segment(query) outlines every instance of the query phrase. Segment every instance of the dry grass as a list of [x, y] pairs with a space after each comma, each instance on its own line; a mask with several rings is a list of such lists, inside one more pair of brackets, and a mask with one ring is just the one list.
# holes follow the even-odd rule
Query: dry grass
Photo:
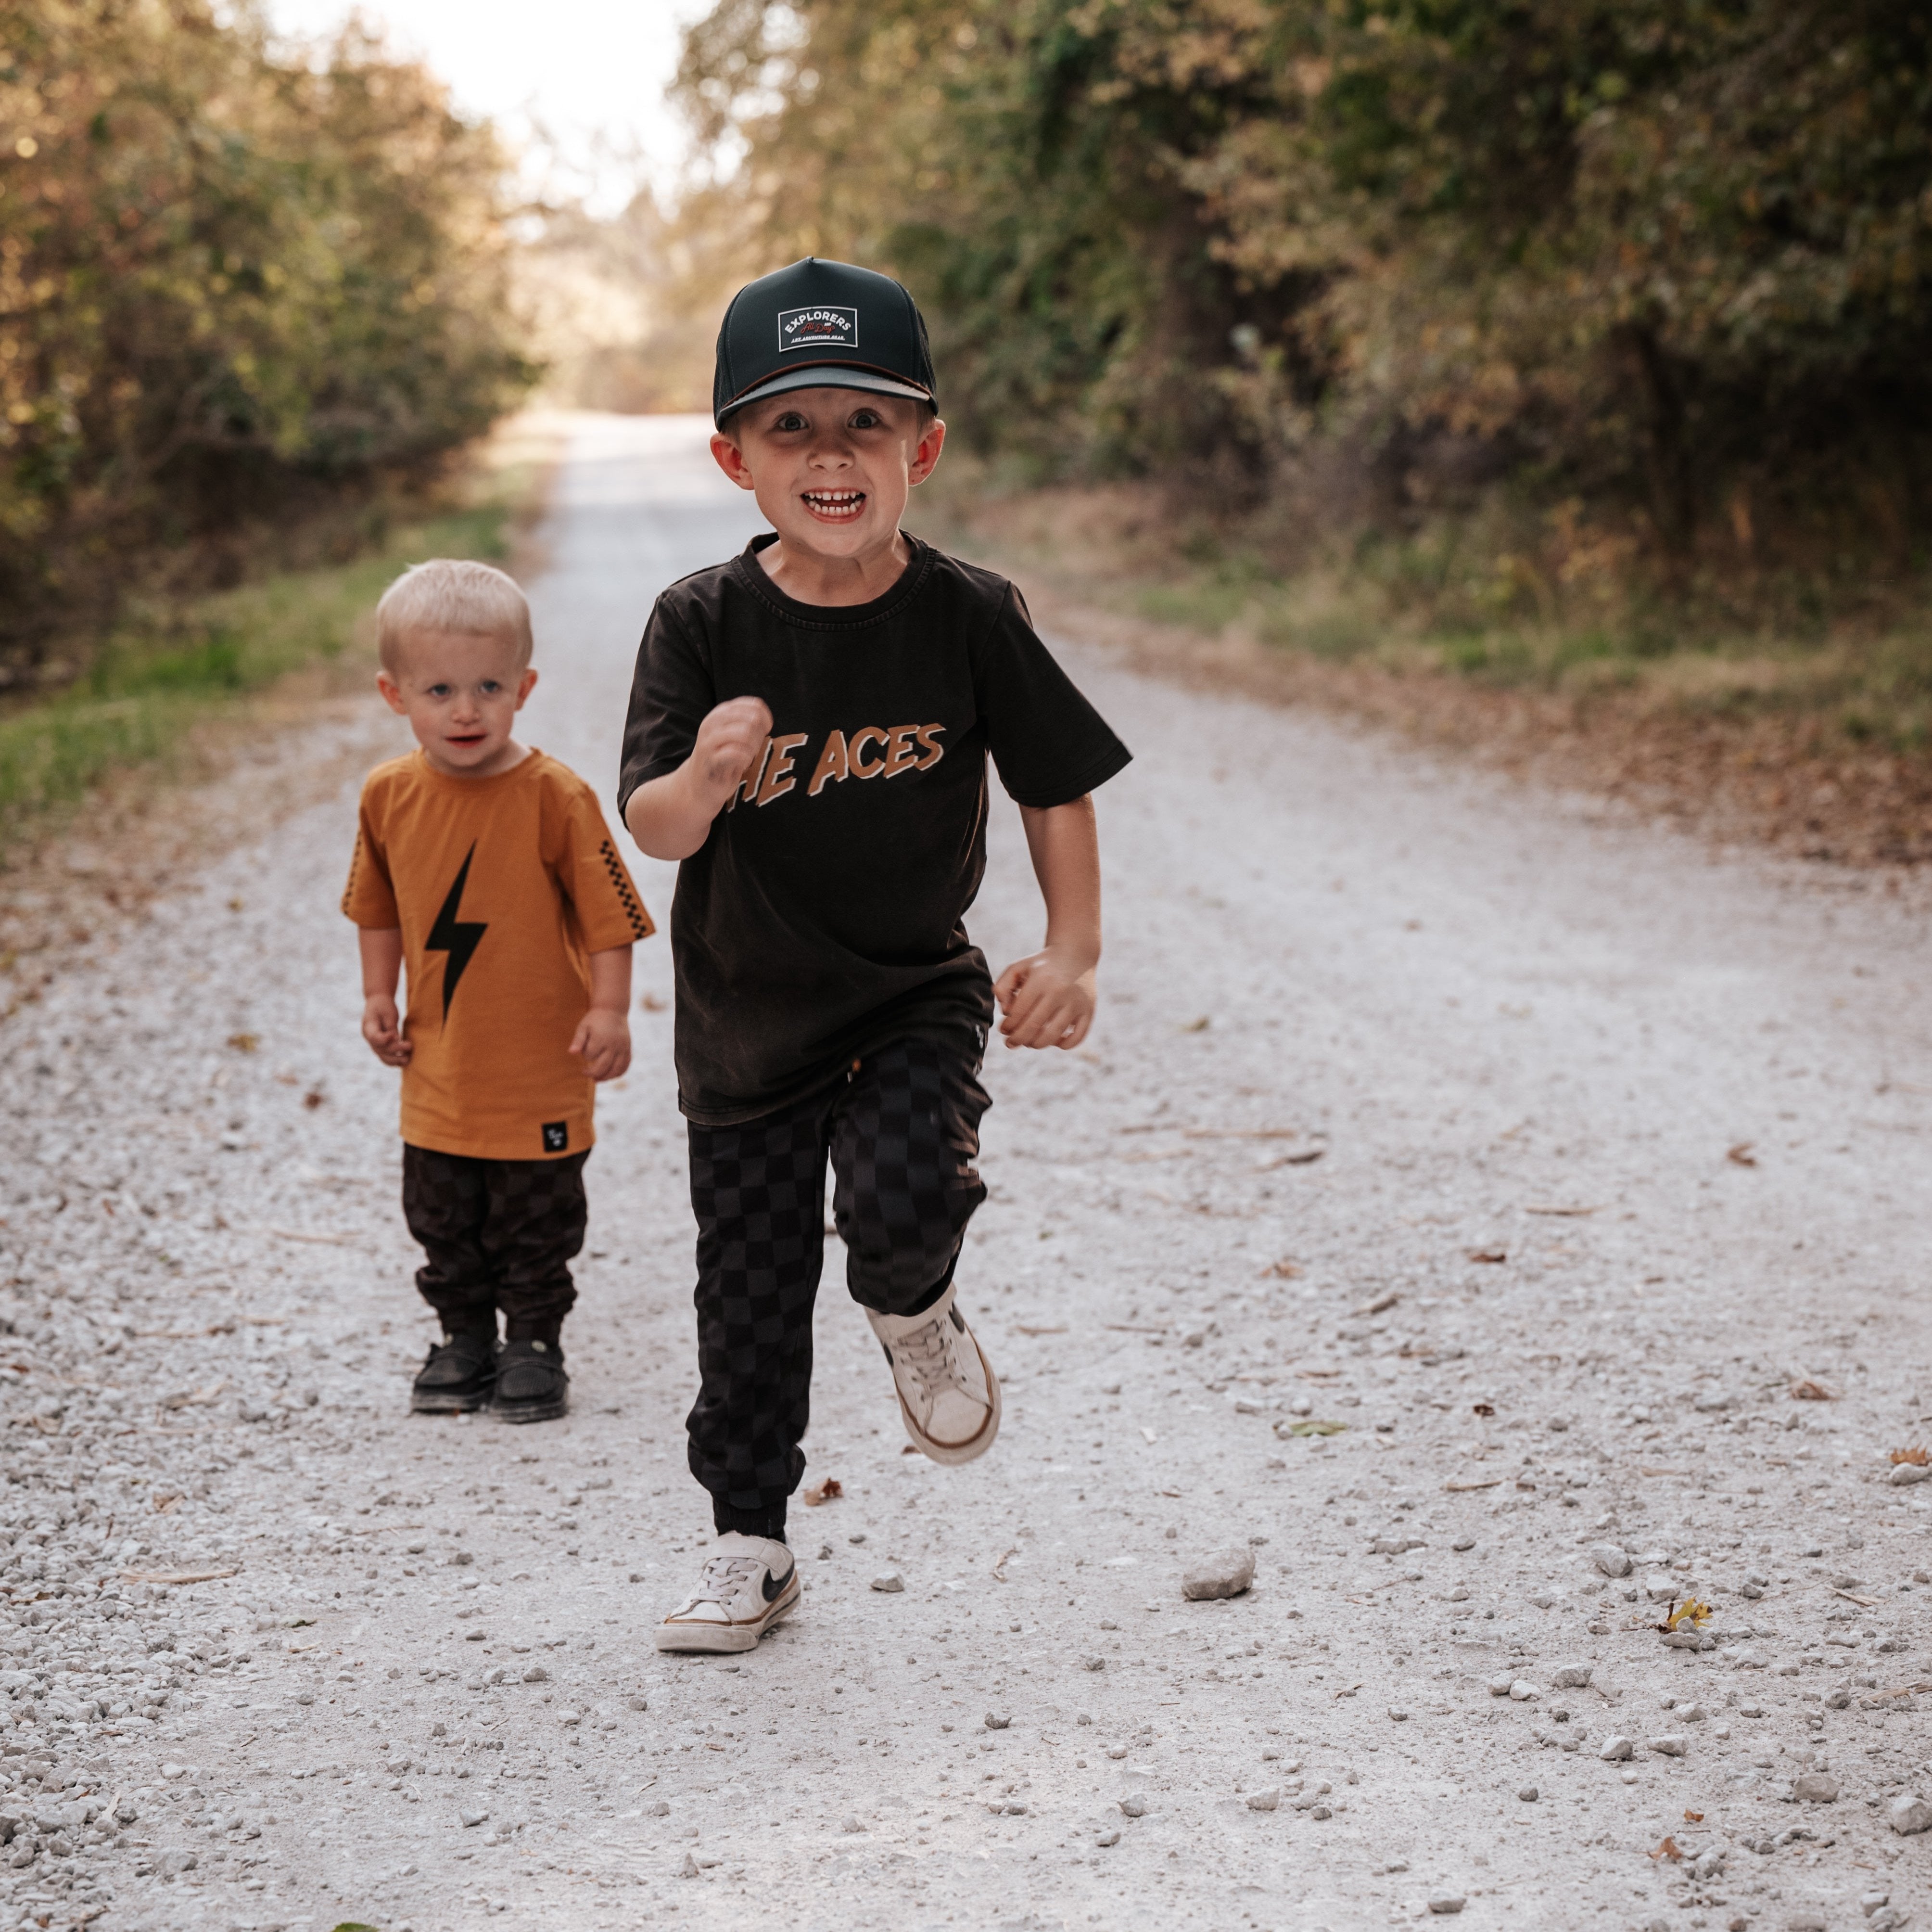
[[[1346, 713], [1557, 786], [1589, 791], [1708, 835], [1852, 866], [1916, 867], [1932, 859], [1932, 620], [1908, 606], [1880, 621], [1797, 636], [1632, 607], [1526, 589], [1524, 560], [1471, 548], [1452, 583], [1439, 570], [1427, 595], [1408, 580], [1426, 575], [1416, 555], [1392, 558], [1384, 545], [1275, 575], [1247, 554], [1211, 554], [1200, 514], [1178, 514], [1148, 486], [1003, 494], [976, 492], [971, 473], [931, 502], [922, 530], [1017, 577], [1042, 623], [1066, 635], [1112, 645], [1160, 675]], [[1479, 592], [1492, 584], [1496, 614], [1484, 618]]]

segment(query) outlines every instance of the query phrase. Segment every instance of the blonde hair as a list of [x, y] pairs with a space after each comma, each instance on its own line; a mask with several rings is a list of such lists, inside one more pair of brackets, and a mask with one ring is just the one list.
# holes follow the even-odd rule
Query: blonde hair
[[534, 649], [529, 605], [520, 588], [508, 575], [492, 566], [470, 560], [434, 559], [410, 567], [391, 584], [378, 604], [376, 613], [379, 654], [382, 666], [393, 676], [397, 672], [404, 636], [415, 630], [502, 638], [515, 648], [519, 672], [528, 666]]

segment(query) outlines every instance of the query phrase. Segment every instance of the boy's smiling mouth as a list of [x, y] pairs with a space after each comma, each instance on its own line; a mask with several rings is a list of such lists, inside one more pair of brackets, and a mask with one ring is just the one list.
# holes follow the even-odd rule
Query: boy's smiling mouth
[[855, 488], [808, 490], [801, 493], [801, 499], [813, 515], [826, 521], [840, 521], [852, 520], [861, 512], [866, 500], [866, 492]]

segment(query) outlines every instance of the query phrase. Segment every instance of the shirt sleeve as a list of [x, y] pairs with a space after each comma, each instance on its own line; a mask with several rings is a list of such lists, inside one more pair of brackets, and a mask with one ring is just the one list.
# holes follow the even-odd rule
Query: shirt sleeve
[[651, 936], [656, 928], [609, 833], [599, 806], [588, 786], [573, 783], [557, 819], [556, 849], [548, 855], [562, 888], [574, 909], [586, 949], [594, 953], [634, 943]]
[[617, 800], [620, 819], [638, 786], [679, 768], [690, 755], [701, 721], [717, 702], [711, 668], [702, 651], [669, 611], [662, 596], [655, 606], [640, 647], [625, 731]]
[[975, 655], [976, 701], [986, 723], [988, 746], [1004, 786], [1017, 804], [1043, 810], [1070, 802], [1096, 789], [1130, 762], [1131, 753], [1064, 671], [1034, 630], [1018, 591], [1009, 584], [994, 623]]
[[371, 801], [370, 788], [364, 786], [359, 807], [357, 838], [341, 907], [345, 915], [358, 927], [375, 930], [400, 927], [400, 912]]

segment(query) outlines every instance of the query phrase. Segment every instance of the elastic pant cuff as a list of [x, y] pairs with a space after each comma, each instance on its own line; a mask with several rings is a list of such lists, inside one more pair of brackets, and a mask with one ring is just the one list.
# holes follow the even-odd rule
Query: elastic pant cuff
[[550, 1348], [560, 1350], [561, 1318], [545, 1320], [506, 1318], [504, 1327], [505, 1340], [542, 1342]]
[[784, 1543], [787, 1507], [782, 1501], [773, 1507], [754, 1510], [739, 1510], [714, 1497], [713, 1501], [714, 1526], [719, 1534], [734, 1532]]

